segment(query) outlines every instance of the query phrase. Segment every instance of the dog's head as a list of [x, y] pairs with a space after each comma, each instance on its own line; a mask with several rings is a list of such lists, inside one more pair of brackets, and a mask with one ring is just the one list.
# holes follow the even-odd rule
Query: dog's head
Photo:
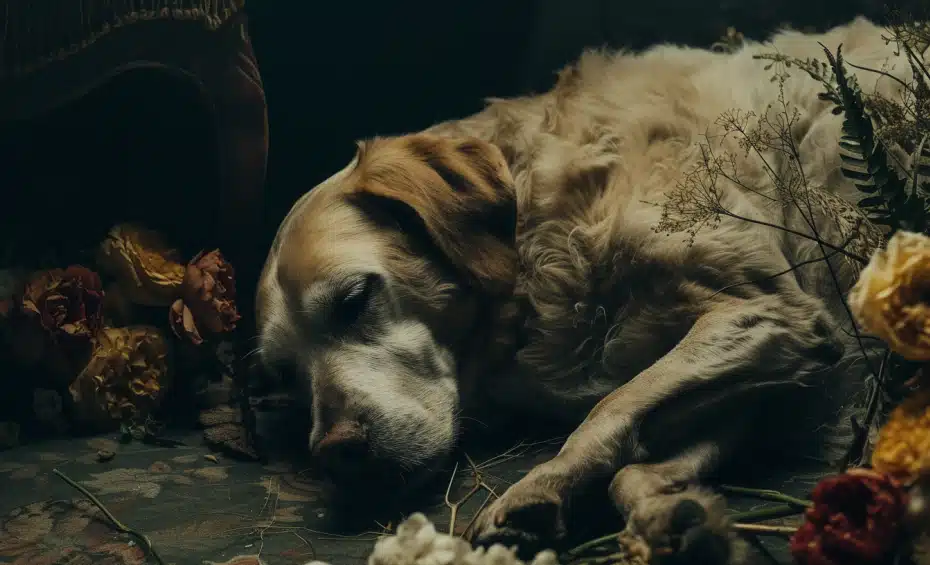
[[511, 293], [517, 276], [516, 233], [516, 200], [512, 177], [499, 149], [478, 139], [452, 139], [420, 134], [362, 142], [352, 163], [298, 200], [280, 227], [260, 280], [257, 301], [261, 359], [266, 368], [292, 367], [296, 394], [310, 404], [309, 447], [333, 480], [348, 482], [383, 470], [379, 463], [398, 471], [423, 471], [452, 450], [458, 433], [457, 414], [470, 383], [463, 382], [462, 367], [469, 362], [462, 346], [482, 330], [478, 314], [482, 305]]

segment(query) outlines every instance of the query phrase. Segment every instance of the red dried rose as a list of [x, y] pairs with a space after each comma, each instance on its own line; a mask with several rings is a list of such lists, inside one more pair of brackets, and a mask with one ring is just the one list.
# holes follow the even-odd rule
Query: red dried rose
[[41, 327], [54, 338], [64, 335], [88, 339], [94, 336], [102, 325], [102, 304], [104, 295], [100, 278], [96, 273], [82, 266], [75, 265], [63, 270], [55, 269], [39, 273], [27, 283], [21, 302], [21, 306], [23, 313], [36, 319]]
[[235, 329], [236, 323], [241, 317], [236, 308], [234, 270], [217, 249], [207, 253], [201, 252], [188, 264], [180, 292], [181, 296], [169, 309], [169, 322], [175, 334], [179, 337], [186, 338], [196, 345], [203, 341], [202, 335], [223, 333]]
[[75, 265], [64, 269], [55, 269], [36, 273], [25, 284], [21, 294], [16, 297], [6, 315], [7, 320], [6, 341], [12, 355], [22, 364], [29, 367], [43, 368], [54, 381], [70, 383], [86, 363], [92, 349], [92, 339], [103, 325], [102, 307], [104, 293], [99, 275], [83, 266]]
[[882, 563], [901, 543], [907, 498], [904, 489], [898, 482], [885, 475], [866, 469], [853, 469], [844, 474], [825, 478], [815, 488], [812, 494], [813, 506], [806, 511], [806, 520], [791, 539], [791, 553], [800, 565], [861, 565]]

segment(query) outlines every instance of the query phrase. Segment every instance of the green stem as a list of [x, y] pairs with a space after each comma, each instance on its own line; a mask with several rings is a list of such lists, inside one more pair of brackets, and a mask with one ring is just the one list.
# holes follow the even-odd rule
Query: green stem
[[617, 553], [604, 556], [587, 558], [583, 560], [574, 563], [571, 565], [595, 565], [618, 564], [626, 563], [629, 558], [628, 554], [621, 553]]
[[583, 553], [588, 550], [598, 547], [602, 544], [617, 540], [620, 534], [621, 533], [615, 532], [583, 543], [573, 548], [566, 551], [563, 556], [567, 557], [576, 556]]
[[733, 494], [747, 496], [777, 502], [781, 502], [803, 508], [808, 508], [813, 505], [811, 501], [790, 496], [775, 490], [767, 489], [755, 489], [751, 488], [726, 485], [720, 485], [716, 488], [724, 494]]
[[803, 511], [797, 507], [786, 504], [779, 505], [750, 511], [735, 513], [728, 516], [731, 522], [741, 522], [748, 523], [799, 515]]

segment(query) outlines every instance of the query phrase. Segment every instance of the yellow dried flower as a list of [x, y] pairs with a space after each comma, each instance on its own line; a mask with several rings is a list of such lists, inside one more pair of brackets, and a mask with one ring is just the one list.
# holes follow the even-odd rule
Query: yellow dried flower
[[154, 231], [130, 224], [121, 224], [112, 228], [99, 249], [97, 260], [100, 268], [115, 277], [130, 301], [137, 304], [148, 306], [168, 306], [177, 298], [185, 273], [185, 269], [176, 250], [169, 248], [160, 234]]
[[872, 455], [872, 465], [876, 470], [896, 477], [905, 482], [911, 482], [923, 472], [930, 471], [930, 391], [921, 391], [903, 402], [893, 410], [888, 420], [882, 428]]
[[156, 407], [168, 382], [169, 375], [167, 341], [158, 329], [147, 326], [132, 326], [123, 328], [103, 328], [95, 339], [93, 355], [85, 368], [71, 386], [70, 390], [80, 419], [86, 423], [106, 427], [123, 421], [143, 419]]
[[866, 331], [885, 341], [896, 352], [908, 359], [918, 361], [930, 361], [930, 238], [918, 233], [899, 231], [889, 240], [886, 249], [877, 251], [863, 270], [858, 281], [850, 291], [848, 302], [857, 321]]

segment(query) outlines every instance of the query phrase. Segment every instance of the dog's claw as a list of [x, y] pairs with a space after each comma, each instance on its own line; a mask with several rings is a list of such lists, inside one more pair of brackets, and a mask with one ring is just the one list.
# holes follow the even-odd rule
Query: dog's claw
[[478, 518], [470, 535], [471, 541], [477, 545], [488, 546], [498, 543], [509, 547], [516, 546], [521, 557], [528, 557], [560, 540], [565, 534], [561, 499], [557, 494], [544, 490], [535, 485], [524, 485], [518, 482], [487, 508]]

